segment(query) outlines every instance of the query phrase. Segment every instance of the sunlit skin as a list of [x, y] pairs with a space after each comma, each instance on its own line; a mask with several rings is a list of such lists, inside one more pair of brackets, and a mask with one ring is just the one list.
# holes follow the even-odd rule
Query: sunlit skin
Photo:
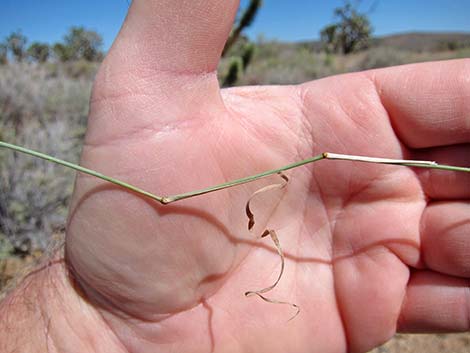
[[[15, 298], [32, 294], [31, 288], [41, 288], [37, 306], [48, 304], [37, 324], [25, 323], [32, 333], [48, 322], [48, 345], [61, 352], [89, 351], [106, 352], [364, 352], [388, 340], [396, 332], [467, 331], [470, 320], [470, 202], [470, 177], [467, 173], [421, 170], [398, 166], [364, 164], [344, 161], [323, 161], [286, 172], [290, 180], [285, 188], [256, 195], [251, 205], [257, 221], [253, 232], [248, 231], [245, 204], [254, 190], [279, 181], [277, 176], [165, 206], [89, 176], [78, 176], [69, 216], [64, 260], [71, 273], [63, 274], [64, 261], [57, 260], [46, 270], [33, 275], [1, 306], [0, 316], [12, 317], [16, 309], [27, 318], [28, 310], [15, 308]], [[391, 158], [435, 160], [445, 164], [470, 166], [470, 59], [405, 66], [333, 77], [294, 86], [259, 86], [220, 90], [216, 74], [217, 63], [239, 3], [226, 0], [163, 1], [135, 0], [120, 33], [96, 77], [81, 164], [159, 195], [169, 195], [201, 188], [288, 164], [326, 151]], [[269, 237], [258, 239], [266, 228], [275, 229], [286, 257], [286, 267], [280, 283], [267, 297], [297, 304], [301, 311], [295, 319], [287, 322], [295, 311], [291, 306], [266, 303], [255, 296], [245, 298], [244, 292], [270, 286], [279, 274], [280, 259]], [[8, 345], [44, 347], [44, 327], [40, 333]], [[25, 328], [18, 324], [12, 331], [18, 333]], [[40, 343], [32, 345], [35, 336]]]

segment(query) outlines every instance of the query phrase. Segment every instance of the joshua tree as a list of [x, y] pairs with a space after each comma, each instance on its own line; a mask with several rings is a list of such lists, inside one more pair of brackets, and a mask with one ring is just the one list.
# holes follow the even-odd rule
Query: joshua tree
[[334, 15], [338, 22], [326, 26], [321, 32], [321, 39], [324, 43], [325, 47], [328, 52], [342, 52], [344, 55], [367, 47], [371, 36], [372, 30], [369, 19], [365, 13], [360, 13], [357, 8], [357, 4], [355, 7], [351, 2], [346, 1], [344, 6], [336, 8], [334, 11]]

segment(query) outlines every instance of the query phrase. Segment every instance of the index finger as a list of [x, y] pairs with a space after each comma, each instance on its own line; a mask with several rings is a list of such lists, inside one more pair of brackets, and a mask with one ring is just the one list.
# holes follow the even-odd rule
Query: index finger
[[470, 59], [457, 60], [400, 66], [392, 68], [371, 71], [370, 74], [375, 83], [383, 105], [388, 113], [390, 120], [399, 139], [409, 147], [414, 148], [432, 147], [470, 142]]

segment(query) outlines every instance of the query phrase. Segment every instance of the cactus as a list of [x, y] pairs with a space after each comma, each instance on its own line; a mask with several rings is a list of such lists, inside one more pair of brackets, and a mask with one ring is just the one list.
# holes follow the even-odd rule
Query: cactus
[[255, 18], [258, 11], [262, 4], [262, 0], [251, 0], [249, 5], [243, 12], [242, 16], [236, 22], [226, 43], [222, 53], [222, 57], [226, 56], [229, 50], [233, 45], [239, 38], [243, 30], [249, 27], [253, 22]]
[[240, 77], [246, 70], [254, 54], [254, 45], [247, 42], [240, 45], [240, 47], [235, 50], [234, 45], [242, 39], [247, 39], [242, 34], [243, 31], [252, 24], [258, 11], [262, 4], [262, 0], [251, 0], [249, 4], [236, 21], [229, 37], [222, 52], [222, 57], [226, 57], [229, 56], [229, 66], [226, 74], [222, 81], [224, 87], [232, 86], [237, 82]]
[[224, 87], [229, 87], [234, 85], [240, 76], [242, 71], [243, 71], [243, 63], [241, 58], [237, 56], [230, 58], [230, 62], [228, 70], [226, 76], [224, 77], [223, 84]]

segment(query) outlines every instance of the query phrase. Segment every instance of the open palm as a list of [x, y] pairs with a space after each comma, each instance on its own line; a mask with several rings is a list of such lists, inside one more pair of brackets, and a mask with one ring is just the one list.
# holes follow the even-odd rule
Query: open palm
[[[88, 176], [79, 176], [70, 215], [66, 245], [67, 259], [80, 286], [117, 337], [124, 352], [328, 352], [365, 351], [389, 339], [398, 330], [468, 329], [465, 311], [465, 284], [470, 274], [470, 262], [464, 255], [468, 248], [470, 179], [457, 173], [417, 171], [402, 167], [323, 161], [286, 172], [291, 180], [285, 189], [265, 193], [252, 200], [257, 222], [253, 233], [248, 231], [244, 204], [256, 189], [279, 181], [275, 176], [245, 185], [163, 206]], [[215, 68], [237, 4], [233, 1], [195, 1], [190, 10], [177, 1], [156, 3], [135, 0], [125, 24], [96, 79], [82, 164], [162, 196], [201, 188], [288, 164], [325, 151], [394, 158], [437, 159], [444, 163], [469, 164], [470, 119], [469, 61], [428, 64], [334, 77], [297, 86], [237, 88], [219, 91]], [[286, 257], [286, 269], [280, 283], [267, 297], [297, 304], [301, 312], [293, 321], [286, 322], [296, 312], [291, 306], [265, 303], [256, 297], [245, 298], [244, 292], [270, 286], [279, 274], [280, 260], [272, 243], [258, 236], [267, 228], [276, 230]]]

